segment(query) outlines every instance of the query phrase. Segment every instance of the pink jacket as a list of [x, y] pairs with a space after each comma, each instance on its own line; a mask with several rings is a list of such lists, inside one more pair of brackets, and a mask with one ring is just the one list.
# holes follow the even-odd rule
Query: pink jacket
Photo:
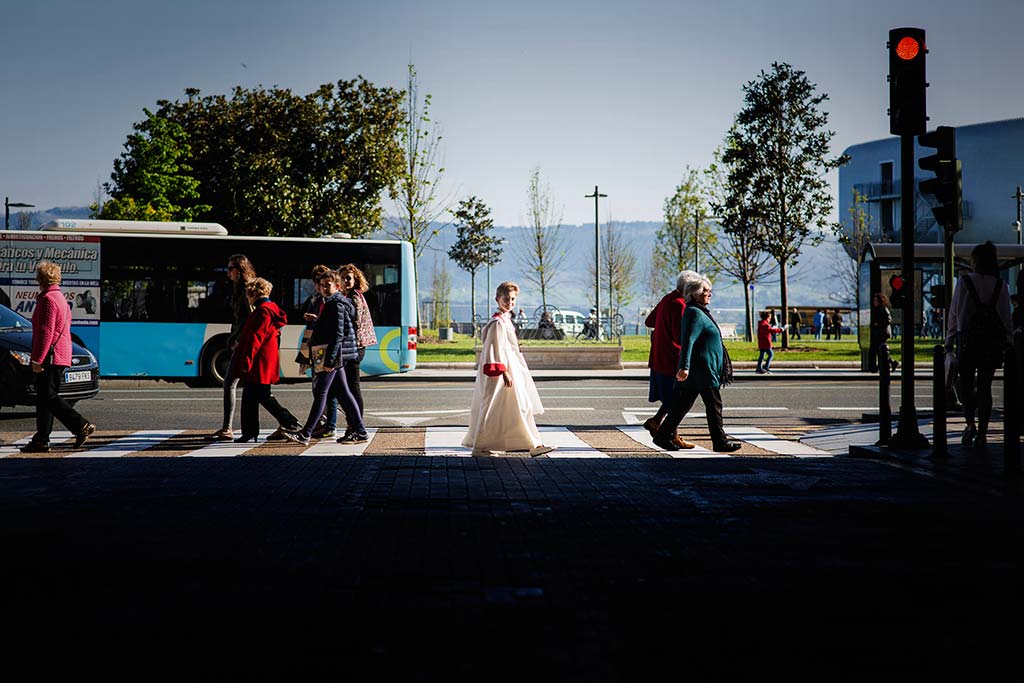
[[58, 285], [52, 285], [36, 296], [36, 305], [32, 317], [33, 330], [31, 360], [39, 364], [44, 364], [52, 348], [54, 352], [53, 365], [67, 367], [72, 365], [72, 345], [70, 329], [71, 319], [71, 311], [68, 303]]

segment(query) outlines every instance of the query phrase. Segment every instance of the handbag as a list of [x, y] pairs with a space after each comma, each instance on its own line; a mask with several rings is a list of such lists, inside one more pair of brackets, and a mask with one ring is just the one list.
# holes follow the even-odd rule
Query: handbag
[[320, 373], [325, 371], [325, 365], [327, 344], [311, 346], [310, 348], [311, 354], [311, 365], [314, 373]]

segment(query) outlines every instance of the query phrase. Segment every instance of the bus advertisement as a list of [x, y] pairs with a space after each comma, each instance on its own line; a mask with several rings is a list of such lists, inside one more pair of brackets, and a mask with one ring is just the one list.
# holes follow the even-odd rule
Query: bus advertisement
[[0, 303], [31, 319], [38, 290], [34, 277], [37, 263], [46, 259], [62, 266], [62, 289], [72, 310], [72, 334], [98, 357], [102, 377], [202, 378], [221, 383], [231, 353], [226, 344], [232, 318], [230, 301], [232, 289], [225, 267], [232, 254], [246, 254], [260, 275], [273, 283], [272, 299], [288, 314], [288, 324], [281, 332], [281, 376], [296, 378], [304, 376], [295, 360], [304, 327], [302, 304], [314, 290], [310, 277], [314, 265], [324, 264], [334, 268], [351, 262], [363, 271], [371, 287], [366, 293], [379, 344], [368, 348], [360, 369], [370, 376], [414, 370], [416, 355], [416, 291], [411, 246], [408, 242], [327, 237], [301, 238], [232, 236], [217, 224], [165, 223], [64, 219], [46, 224], [38, 231], [0, 231]]

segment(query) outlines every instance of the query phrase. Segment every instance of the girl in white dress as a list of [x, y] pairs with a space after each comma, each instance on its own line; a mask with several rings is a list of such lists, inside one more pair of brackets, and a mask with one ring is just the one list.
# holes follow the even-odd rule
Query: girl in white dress
[[543, 413], [543, 406], [518, 343], [515, 328], [509, 317], [509, 312], [515, 309], [519, 288], [514, 282], [503, 282], [497, 287], [495, 299], [499, 309], [482, 330], [482, 346], [474, 392], [468, 433], [462, 445], [473, 449], [473, 455], [488, 455], [494, 452], [513, 451], [528, 451], [532, 457], [553, 451], [554, 447], [544, 445], [534, 417]]

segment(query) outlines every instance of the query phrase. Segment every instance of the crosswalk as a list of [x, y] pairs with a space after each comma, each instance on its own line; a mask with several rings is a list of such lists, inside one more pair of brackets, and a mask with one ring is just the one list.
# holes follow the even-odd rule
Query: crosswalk
[[[435, 457], [472, 457], [471, 450], [461, 445], [468, 428], [458, 426], [370, 428], [368, 442], [361, 444], [341, 444], [332, 439], [316, 441], [307, 447], [286, 441], [265, 442], [271, 430], [262, 430], [258, 443], [204, 442], [202, 433], [179, 430], [147, 430], [128, 433], [97, 433], [80, 449], [74, 449], [74, 437], [71, 433], [58, 431], [51, 435], [52, 452], [34, 457], [79, 458], [165, 457], [205, 458], [231, 458], [251, 455], [304, 457], [386, 455], [395, 454]], [[649, 433], [639, 424], [633, 423], [610, 427], [581, 427], [539, 426], [544, 443], [557, 449], [542, 457], [555, 459], [572, 458], [607, 458], [657, 455], [681, 459], [763, 456], [809, 458], [832, 457], [831, 453], [794, 439], [772, 434], [756, 426], [729, 425], [730, 435], [744, 445], [740, 451], [730, 454], [717, 453], [699, 444], [693, 449], [668, 452], [655, 446]], [[30, 457], [18, 449], [32, 438], [25, 436], [0, 445], [0, 458]], [[526, 456], [526, 452], [505, 454], [512, 456]]]

